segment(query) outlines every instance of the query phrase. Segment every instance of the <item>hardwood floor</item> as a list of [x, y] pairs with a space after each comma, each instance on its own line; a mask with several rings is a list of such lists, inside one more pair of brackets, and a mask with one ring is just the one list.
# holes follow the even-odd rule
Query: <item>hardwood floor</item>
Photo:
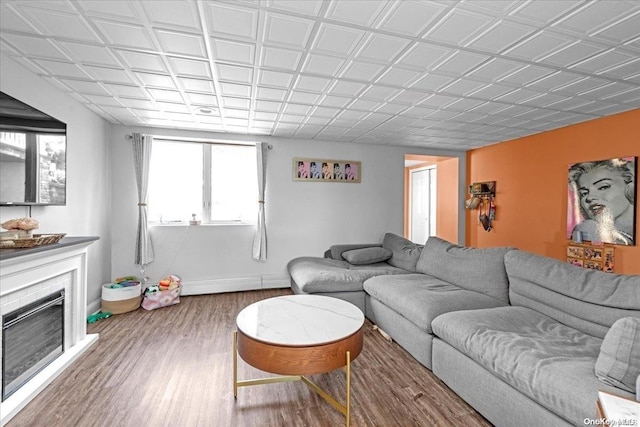
[[[236, 293], [182, 297], [181, 304], [148, 312], [142, 309], [103, 320], [88, 326], [89, 333], [100, 333], [98, 342], [8, 423], [6, 427], [29, 426], [91, 426], [180, 427], [203, 426], [344, 426], [344, 417], [301, 382], [282, 383], [240, 388], [235, 402], [232, 389], [232, 334], [237, 313], [248, 304], [266, 298], [289, 294], [290, 290], [265, 290]], [[362, 354], [352, 363], [352, 426], [491, 426], [488, 422], [396, 344], [388, 342], [372, 329], [372, 324], [367, 320]], [[312, 376], [312, 380], [340, 401], [344, 401], [345, 381], [344, 370], [339, 370], [326, 374]], [[256, 370], [239, 359], [238, 379], [272, 376]]]

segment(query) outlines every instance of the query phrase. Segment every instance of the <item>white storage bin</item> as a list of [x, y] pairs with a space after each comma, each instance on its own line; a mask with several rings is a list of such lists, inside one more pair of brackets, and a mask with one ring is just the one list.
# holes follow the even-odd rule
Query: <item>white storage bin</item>
[[116, 288], [110, 288], [112, 283], [102, 285], [101, 312], [110, 312], [113, 314], [120, 314], [136, 310], [140, 307], [141, 301], [141, 284], [126, 287]]

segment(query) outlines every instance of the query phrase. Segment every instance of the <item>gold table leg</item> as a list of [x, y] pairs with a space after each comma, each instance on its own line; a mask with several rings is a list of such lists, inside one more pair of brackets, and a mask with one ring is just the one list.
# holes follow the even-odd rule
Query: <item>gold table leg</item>
[[233, 389], [234, 399], [237, 398], [237, 389], [238, 385], [237, 376], [237, 331], [234, 331], [233, 336]]
[[297, 375], [281, 376], [249, 380], [238, 380], [237, 375], [237, 331], [234, 331], [233, 336], [233, 388], [234, 398], [237, 399], [237, 389], [240, 387], [296, 381], [301, 381], [304, 383], [337, 410], [345, 416], [346, 427], [350, 427], [351, 379], [351, 360], [350, 351], [346, 351], [346, 405], [342, 404], [305, 376], [301, 375]]
[[345, 413], [346, 420], [346, 426], [349, 427], [350, 425], [350, 395], [351, 383], [350, 379], [351, 375], [351, 364], [350, 351], [346, 351], [346, 362], [347, 360], [346, 369], [346, 415]]

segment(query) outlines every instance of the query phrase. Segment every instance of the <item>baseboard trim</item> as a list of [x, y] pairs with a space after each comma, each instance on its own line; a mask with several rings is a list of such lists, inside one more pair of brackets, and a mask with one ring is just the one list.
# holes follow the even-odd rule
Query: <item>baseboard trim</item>
[[97, 299], [87, 305], [87, 314], [90, 315], [94, 314], [100, 311], [101, 309], [101, 299]]
[[267, 276], [257, 276], [233, 278], [213, 279], [198, 281], [183, 281], [181, 295], [185, 296], [194, 295], [214, 294], [218, 293], [247, 291], [264, 289], [283, 288], [288, 288], [290, 285], [290, 280], [288, 275], [271, 275]]
[[[232, 278], [212, 279], [197, 281], [183, 281], [180, 296], [200, 295], [213, 294], [219, 293], [248, 291], [264, 289], [290, 288], [290, 277], [287, 275], [266, 275], [264, 276], [256, 276]], [[101, 299], [97, 299], [87, 305], [87, 314], [95, 314], [101, 310]]]
[[262, 289], [290, 288], [291, 284], [291, 280], [289, 275], [267, 275], [262, 277]]

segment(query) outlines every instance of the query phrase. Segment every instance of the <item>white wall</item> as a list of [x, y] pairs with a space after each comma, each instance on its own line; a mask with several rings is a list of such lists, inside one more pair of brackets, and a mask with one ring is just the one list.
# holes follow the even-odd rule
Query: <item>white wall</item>
[[[67, 124], [67, 206], [37, 206], [32, 208], [32, 216], [40, 222], [39, 233], [65, 233], [70, 236], [99, 236], [100, 240], [89, 246], [87, 299], [90, 303], [100, 298], [101, 284], [110, 279], [111, 232], [110, 211], [111, 180], [110, 175], [110, 151], [107, 146], [111, 126], [105, 121], [80, 103], [51, 84], [16, 62], [5, 54], [0, 55], [0, 90], [46, 113]], [[0, 207], [0, 221], [28, 215], [27, 207]]]
[[[465, 153], [390, 146], [357, 144], [262, 137], [262, 141], [269, 142], [273, 147], [268, 153], [266, 200], [266, 220], [268, 235], [268, 261], [252, 260], [251, 251], [255, 226], [156, 226], [151, 231], [156, 259], [146, 270], [152, 281], [168, 274], [176, 274], [184, 280], [186, 292], [217, 291], [269, 287], [288, 284], [286, 265], [292, 258], [305, 255], [320, 256], [333, 243], [380, 242], [385, 232], [403, 233], [403, 187], [405, 154], [427, 154], [460, 157], [460, 170], [465, 171]], [[159, 135], [256, 141], [256, 137], [220, 135], [211, 133], [113, 126], [111, 143], [113, 163], [113, 221], [112, 276], [138, 273], [138, 267], [133, 264], [137, 215], [137, 199], [131, 143], [125, 135], [135, 132]], [[306, 157], [362, 161], [362, 183], [302, 182], [292, 180], [292, 161], [293, 157]], [[461, 217], [462, 231], [459, 236], [464, 236], [464, 221]]]

